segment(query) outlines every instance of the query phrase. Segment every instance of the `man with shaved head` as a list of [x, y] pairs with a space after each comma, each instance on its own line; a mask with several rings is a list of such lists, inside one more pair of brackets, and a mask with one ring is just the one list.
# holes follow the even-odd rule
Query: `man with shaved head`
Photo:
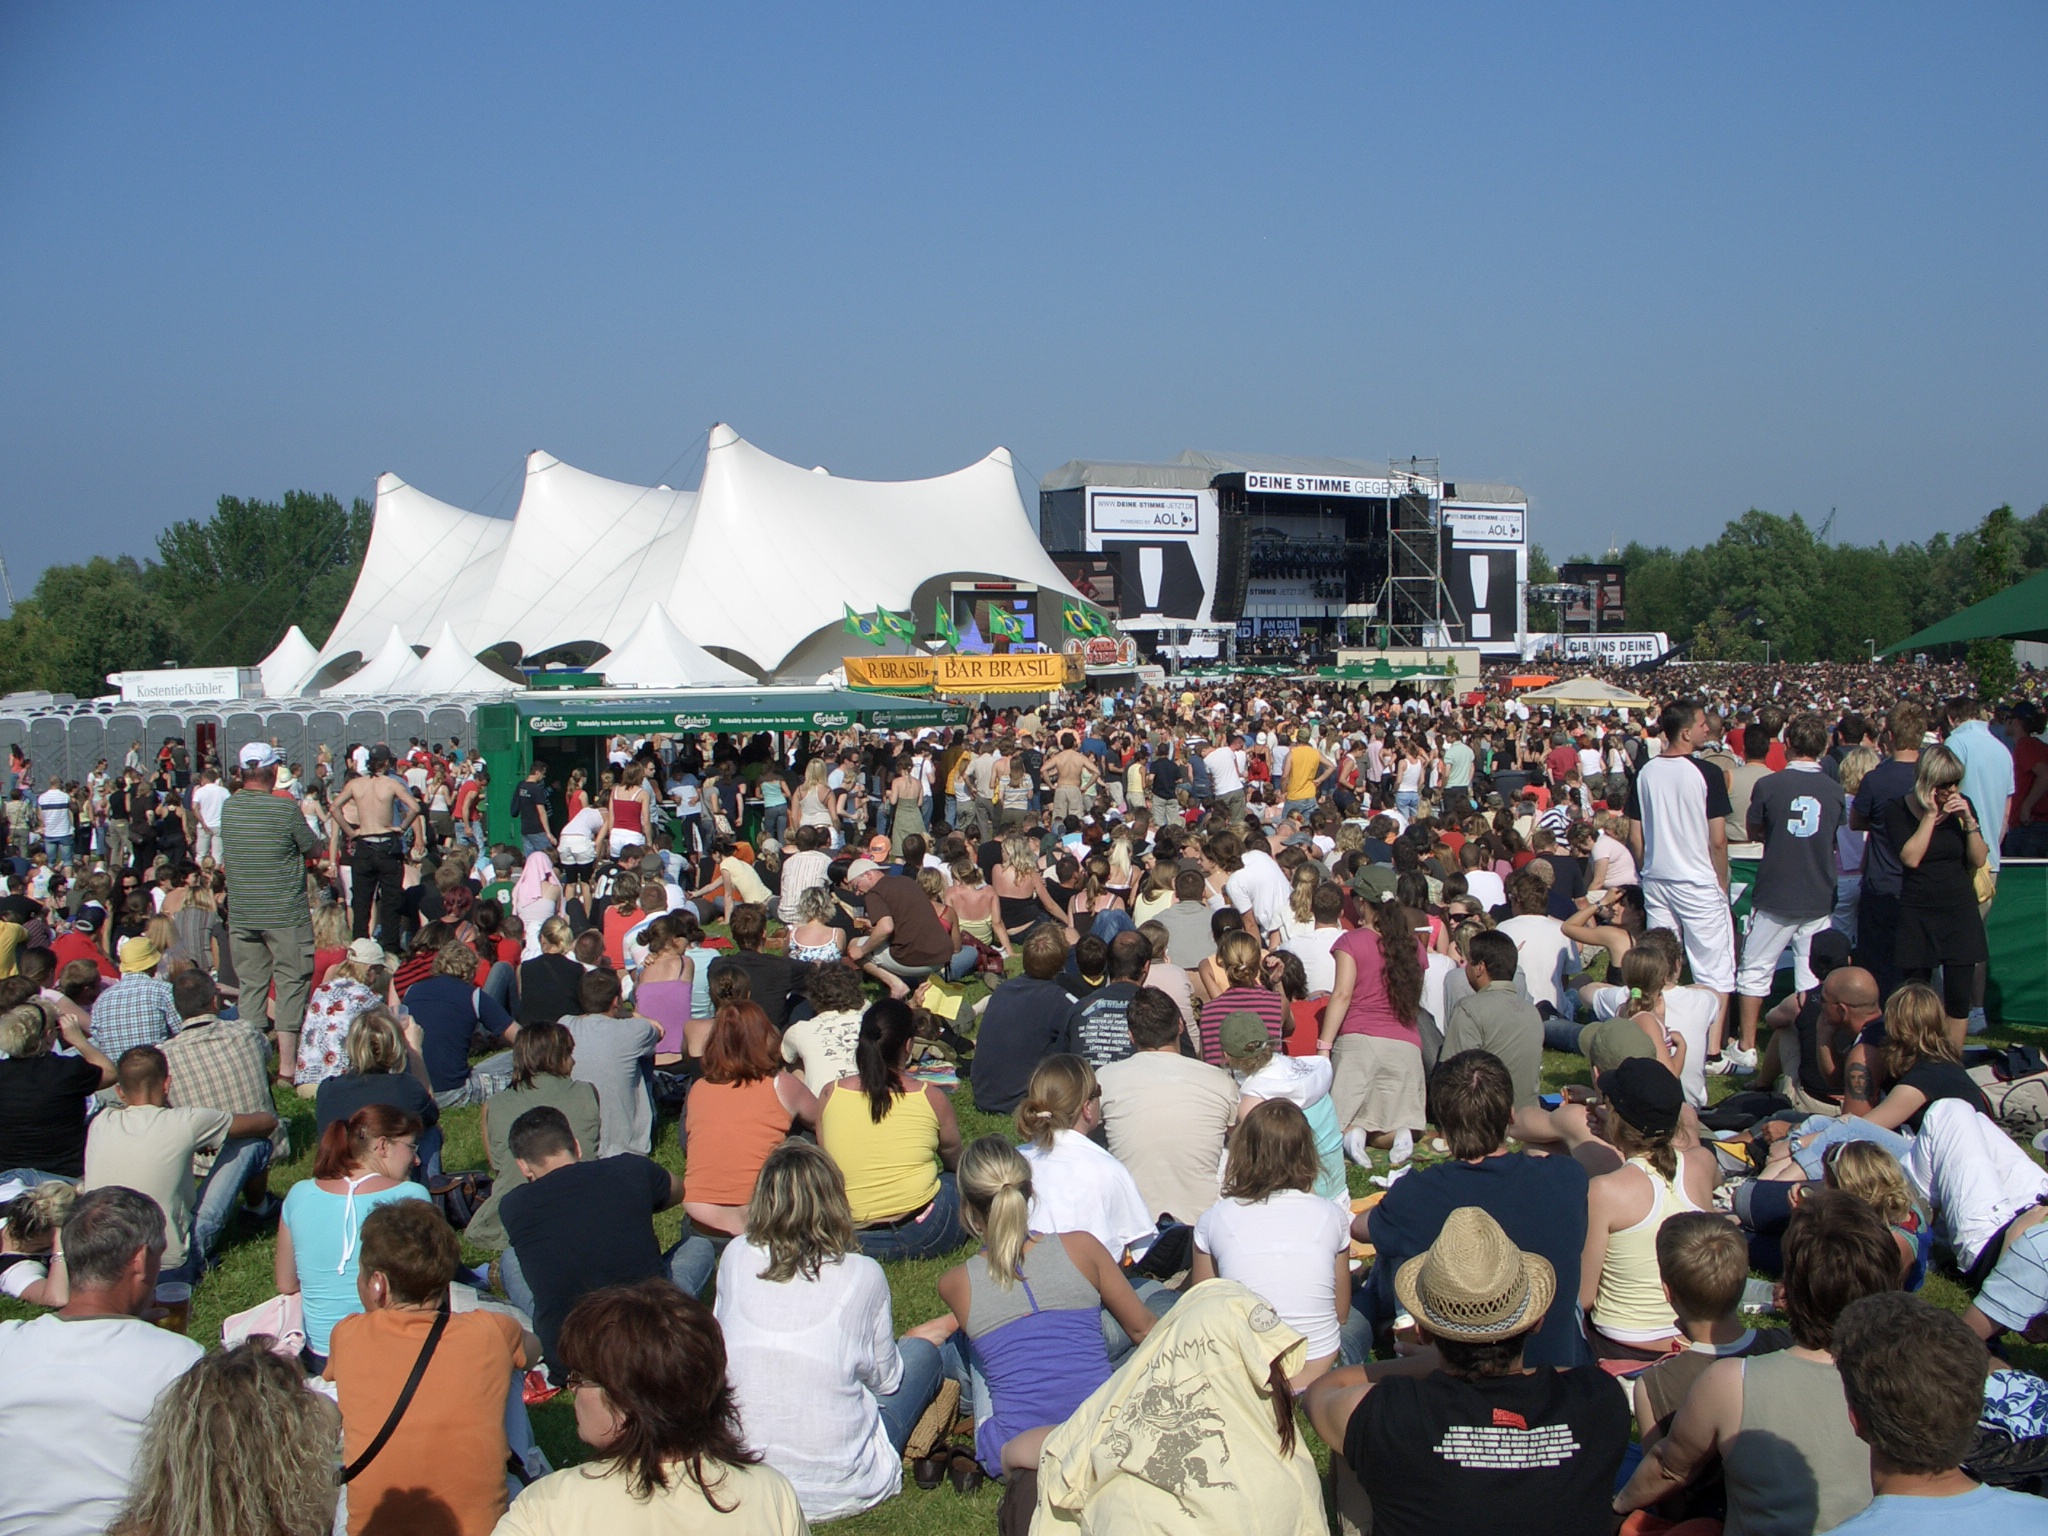
[[1873, 973], [1859, 966], [1848, 966], [1831, 973], [1822, 987], [1823, 1019], [1836, 1038], [1835, 1056], [1842, 1064], [1840, 1113], [1867, 1116], [1883, 1094], [1885, 1078], [1884, 1055], [1885, 1032], [1878, 984]]

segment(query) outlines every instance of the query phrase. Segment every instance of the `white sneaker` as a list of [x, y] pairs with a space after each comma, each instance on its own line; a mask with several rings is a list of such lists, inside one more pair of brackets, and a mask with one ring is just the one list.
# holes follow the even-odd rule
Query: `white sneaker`
[[1753, 1075], [1758, 1065], [1758, 1052], [1753, 1049], [1745, 1050], [1737, 1045], [1727, 1045], [1718, 1059], [1707, 1063], [1706, 1072], [1717, 1075]]
[[1362, 1166], [1370, 1166], [1370, 1147], [1366, 1132], [1362, 1128], [1354, 1127], [1345, 1132], [1342, 1139], [1344, 1152], [1351, 1161]]
[[1384, 1190], [1390, 1190], [1394, 1183], [1413, 1170], [1411, 1165], [1403, 1165], [1392, 1168], [1386, 1176], [1375, 1175], [1370, 1177], [1369, 1183]]
[[1393, 1166], [1398, 1167], [1408, 1162], [1414, 1152], [1414, 1139], [1411, 1131], [1404, 1129], [1396, 1133], [1390, 1152], [1390, 1161]]

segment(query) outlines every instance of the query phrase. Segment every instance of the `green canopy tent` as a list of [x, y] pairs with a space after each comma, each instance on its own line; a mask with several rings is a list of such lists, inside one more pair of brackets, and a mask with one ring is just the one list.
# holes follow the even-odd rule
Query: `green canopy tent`
[[1904, 651], [1992, 638], [2048, 642], [2048, 570], [2043, 570], [1887, 648], [1882, 654], [1890, 655]]
[[1314, 675], [1324, 679], [1342, 681], [1392, 681], [1418, 677], [1442, 678], [1449, 675], [1442, 664], [1394, 664], [1384, 657], [1378, 657], [1370, 665], [1351, 663], [1341, 666], [1324, 666], [1315, 669]]
[[594, 783], [603, 758], [602, 739], [613, 735], [644, 736], [671, 734], [844, 731], [853, 726], [898, 730], [965, 723], [967, 708], [944, 700], [906, 698], [830, 688], [767, 686], [711, 688], [674, 693], [612, 690], [522, 694], [507, 702], [480, 705], [475, 716], [478, 745], [489, 771], [485, 805], [492, 837], [517, 841], [510, 798], [538, 755], [563, 768], [580, 758]]

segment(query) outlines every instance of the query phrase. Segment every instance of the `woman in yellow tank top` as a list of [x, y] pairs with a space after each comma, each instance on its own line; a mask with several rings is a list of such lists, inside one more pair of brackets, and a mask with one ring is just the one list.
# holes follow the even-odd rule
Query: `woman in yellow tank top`
[[1589, 1215], [1579, 1290], [1580, 1304], [1587, 1309], [1595, 1355], [1605, 1359], [1658, 1359], [1682, 1343], [1673, 1308], [1664, 1295], [1656, 1253], [1657, 1233], [1669, 1215], [1710, 1208], [1714, 1177], [1711, 1156], [1695, 1146], [1682, 1152], [1674, 1145], [1685, 1100], [1677, 1076], [1651, 1057], [1628, 1058], [1602, 1077], [1599, 1087], [1606, 1101], [1605, 1140], [1623, 1164], [1590, 1180]]
[[825, 1087], [820, 1097], [819, 1142], [841, 1170], [863, 1253], [877, 1259], [927, 1257], [948, 1251], [964, 1240], [953, 1173], [962, 1143], [952, 1104], [942, 1090], [910, 1080], [905, 1070], [915, 1030], [913, 1011], [902, 1001], [885, 998], [870, 1006], [862, 1020], [855, 1056], [856, 1072]]

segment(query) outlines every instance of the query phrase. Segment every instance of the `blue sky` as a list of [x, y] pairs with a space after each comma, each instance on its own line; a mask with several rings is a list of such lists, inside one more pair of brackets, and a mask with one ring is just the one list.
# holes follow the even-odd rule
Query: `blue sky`
[[1836, 518], [1839, 538], [1914, 538], [2048, 500], [2048, 117], [2041, 111], [2048, 13], [2041, 5], [1228, 7], [120, 6], [18, 3], [0, 7], [0, 432], [9, 466], [0, 541], [18, 592], [50, 561], [152, 549], [155, 531], [229, 493], [271, 497], [293, 487], [366, 495], [382, 469], [456, 504], [509, 512], [529, 448], [620, 479], [687, 481], [716, 419], [785, 458], [879, 479], [942, 473], [1005, 443], [1033, 479], [1071, 457], [1162, 458], [1184, 448], [1440, 458], [1451, 477], [1513, 479], [1533, 494], [1535, 537], [1555, 555], [1631, 538], [1693, 543], [1751, 505]]

